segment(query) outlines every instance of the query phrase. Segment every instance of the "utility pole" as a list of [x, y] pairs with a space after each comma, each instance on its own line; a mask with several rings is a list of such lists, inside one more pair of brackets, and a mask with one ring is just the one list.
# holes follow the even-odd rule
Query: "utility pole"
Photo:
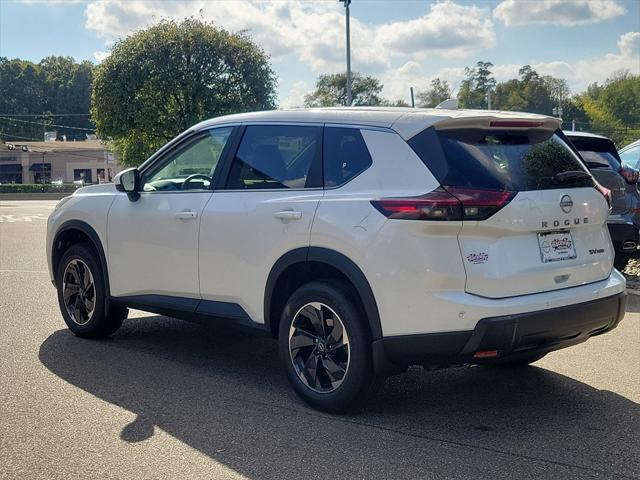
[[411, 102], [412, 108], [415, 108], [414, 88], [410, 87]]
[[351, 82], [351, 71], [350, 48], [350, 15], [349, 6], [352, 0], [338, 0], [344, 4], [346, 12], [346, 56], [347, 62], [346, 83], [347, 106], [351, 106], [352, 101]]

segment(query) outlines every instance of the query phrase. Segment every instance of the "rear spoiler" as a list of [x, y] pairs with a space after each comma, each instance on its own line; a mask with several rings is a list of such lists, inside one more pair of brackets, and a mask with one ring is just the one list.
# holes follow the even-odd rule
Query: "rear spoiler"
[[407, 140], [429, 127], [433, 127], [437, 130], [459, 128], [479, 128], [483, 129], [500, 128], [526, 129], [537, 128], [554, 131], [561, 128], [562, 120], [555, 117], [517, 112], [505, 112], [481, 110], [447, 110], [439, 108], [436, 109], [417, 109], [413, 112], [407, 113], [396, 120], [390, 127]]
[[511, 116], [506, 117], [489, 115], [474, 117], [450, 118], [442, 120], [434, 125], [435, 130], [476, 128], [477, 129], [490, 129], [494, 128], [507, 129], [527, 129], [536, 128], [553, 131], [558, 130], [561, 126], [562, 122], [560, 118], [550, 117], [536, 116], [532, 118]]

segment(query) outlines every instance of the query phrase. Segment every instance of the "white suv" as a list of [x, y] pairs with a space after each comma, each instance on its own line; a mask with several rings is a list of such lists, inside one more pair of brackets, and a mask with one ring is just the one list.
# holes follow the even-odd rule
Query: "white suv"
[[565, 139], [556, 118], [509, 112], [396, 109], [337, 108], [240, 114], [204, 121], [178, 136], [138, 168], [121, 172], [112, 184], [85, 187], [61, 201], [48, 220], [47, 255], [63, 318], [76, 335], [95, 338], [116, 332], [130, 307], [186, 319], [235, 321], [264, 328], [277, 337], [284, 368], [296, 392], [312, 406], [328, 411], [342, 411], [366, 393], [374, 377], [398, 372], [415, 363], [429, 368], [465, 364], [527, 364], [551, 351], [578, 343], [615, 328], [625, 311], [625, 279], [613, 267], [613, 250], [605, 222], [609, 209], [606, 191], [594, 181], [575, 150]]

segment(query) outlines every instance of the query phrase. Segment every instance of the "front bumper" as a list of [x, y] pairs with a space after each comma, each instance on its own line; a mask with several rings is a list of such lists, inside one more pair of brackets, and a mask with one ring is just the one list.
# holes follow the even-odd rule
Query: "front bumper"
[[[479, 321], [474, 330], [453, 332], [386, 337], [373, 342], [374, 369], [379, 373], [389, 372], [414, 364], [429, 366], [445, 366], [467, 364], [491, 363], [553, 351], [583, 342], [593, 336], [607, 332], [615, 328], [624, 316], [627, 298], [625, 291], [615, 295], [591, 301], [555, 308], [512, 315], [485, 318]], [[497, 356], [493, 358], [474, 358], [477, 352], [497, 351]]]

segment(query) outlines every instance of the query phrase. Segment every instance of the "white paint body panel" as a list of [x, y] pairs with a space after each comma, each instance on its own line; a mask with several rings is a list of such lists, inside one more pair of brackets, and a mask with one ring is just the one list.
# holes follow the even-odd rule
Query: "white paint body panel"
[[[112, 296], [118, 296], [153, 294], [199, 298], [198, 257], [198, 238], [201, 215], [205, 205], [212, 196], [212, 192], [179, 192], [173, 193], [145, 192], [134, 203], [124, 194], [118, 194], [110, 209], [108, 220], [108, 245], [110, 286]], [[197, 218], [185, 219], [176, 218], [177, 213], [191, 211], [197, 214]]]
[[[318, 203], [323, 194], [322, 189], [314, 190], [286, 191], [281, 190], [221, 191], [215, 193], [203, 212], [200, 236], [200, 286], [203, 299], [237, 303], [258, 323], [264, 323], [264, 293], [268, 275], [275, 262], [284, 254], [297, 248], [308, 246], [311, 226]], [[298, 212], [302, 216], [298, 219], [277, 218], [275, 214], [287, 211]]]
[[72, 220], [77, 220], [85, 222], [95, 230], [106, 252], [107, 238], [107, 215], [116, 193], [115, 186], [111, 184], [103, 184], [101, 185], [89, 186], [79, 189], [72, 195], [59, 202], [63, 206], [55, 208], [48, 218], [46, 246], [47, 260], [51, 280], [55, 281], [53, 275], [52, 252], [54, 237], [60, 227], [66, 222]]

